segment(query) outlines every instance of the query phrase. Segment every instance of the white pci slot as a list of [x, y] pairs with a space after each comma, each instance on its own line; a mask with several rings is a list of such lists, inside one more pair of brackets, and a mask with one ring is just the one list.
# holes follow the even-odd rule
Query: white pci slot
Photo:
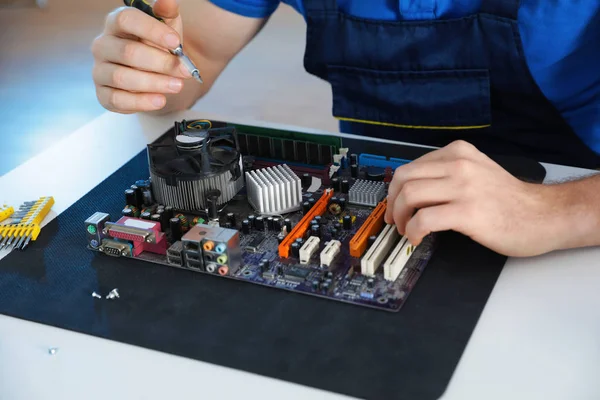
[[361, 274], [369, 276], [374, 276], [377, 269], [381, 262], [394, 244], [399, 236], [395, 225], [391, 224], [387, 224], [374, 243], [369, 249], [365, 256], [361, 260]]
[[319, 246], [320, 241], [319, 237], [315, 236], [311, 236], [304, 244], [301, 248], [299, 252], [300, 264], [308, 264], [313, 254], [315, 253]]
[[384, 264], [384, 279], [390, 281], [394, 281], [397, 279], [408, 262], [415, 249], [408, 241], [406, 237], [403, 237], [400, 241]]
[[331, 263], [340, 252], [341, 246], [341, 242], [337, 240], [331, 240], [327, 245], [320, 255], [320, 259], [321, 265], [329, 267]]

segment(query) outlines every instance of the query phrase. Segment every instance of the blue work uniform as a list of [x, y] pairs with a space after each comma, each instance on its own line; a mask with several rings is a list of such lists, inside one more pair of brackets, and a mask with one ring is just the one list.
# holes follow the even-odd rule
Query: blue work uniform
[[[456, 139], [464, 139], [476, 145], [480, 150], [493, 154], [524, 155], [544, 161], [590, 168], [600, 168], [600, 4], [599, 0], [581, 1], [557, 0], [548, 5], [542, 0], [530, 0], [528, 5], [520, 5], [519, 0], [474, 0], [455, 2], [460, 6], [454, 6], [452, 0], [299, 0], [290, 2], [306, 17], [307, 39], [304, 63], [308, 72], [330, 82], [333, 94], [333, 115], [341, 120], [341, 130], [345, 132], [437, 146], [443, 146]], [[272, 12], [278, 0], [212, 0], [216, 5], [244, 15], [260, 17]], [[552, 19], [554, 11], [574, 13], [565, 17], [566, 25], [547, 32], [548, 18]], [[551, 34], [544, 43], [530, 39], [536, 22], [540, 29]], [[535, 58], [536, 54], [547, 56], [550, 60]]]

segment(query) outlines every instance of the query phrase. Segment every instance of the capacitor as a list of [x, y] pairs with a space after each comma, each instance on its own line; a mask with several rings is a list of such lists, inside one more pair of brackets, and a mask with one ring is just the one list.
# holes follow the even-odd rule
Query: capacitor
[[338, 230], [338, 232], [341, 232], [342, 230], [342, 225], [340, 223], [337, 222], [334, 224], [334, 228]]
[[345, 230], [350, 230], [352, 227], [352, 219], [350, 215], [345, 215], [343, 218], [343, 226]]
[[318, 215], [316, 216], [315, 216], [314, 220], [316, 220], [319, 225], [321, 225], [322, 217]]
[[250, 223], [248, 219], [246, 219], [242, 221], [242, 232], [245, 234], [249, 234], [250, 232]]
[[339, 203], [341, 209], [343, 212], [346, 208], [346, 199], [344, 198], [340, 198], [338, 203]]
[[255, 227], [255, 221], [256, 217], [253, 215], [249, 215], [247, 219], [249, 221], [250, 229], [254, 229]]
[[174, 242], [181, 240], [182, 234], [182, 224], [180, 219], [178, 218], [171, 218], [169, 221], [169, 225], [171, 233], [171, 241]]
[[288, 218], [287, 217], [284, 221], [284, 223], [288, 233], [292, 231], [292, 223], [290, 219]]
[[121, 215], [127, 217], [134, 217], [134, 211], [130, 208], [126, 208], [122, 210]]
[[125, 204], [129, 206], [136, 206], [137, 208], [137, 201], [135, 191], [131, 189], [127, 189], [126, 191], [125, 189]]
[[315, 205], [316, 201], [314, 198], [310, 198], [308, 201], [310, 205], [311, 208]]
[[260, 217], [256, 217], [255, 222], [255, 229], [259, 231], [264, 231], [265, 227], [264, 220], [262, 216], [258, 216]]
[[307, 201], [302, 204], [302, 208], [303, 214], [307, 214], [310, 210], [311, 208], [311, 204]]
[[325, 281], [322, 285], [322, 287], [323, 291], [328, 292], [330, 288], [331, 285], [329, 281]]
[[350, 165], [358, 165], [358, 158], [357, 154], [351, 154], [350, 157]]
[[260, 272], [266, 272], [269, 268], [269, 260], [262, 259], [258, 264], [258, 268], [260, 269]]
[[140, 214], [140, 218], [146, 220], [150, 220], [152, 215], [150, 212], [146, 211]]
[[270, 261], [267, 259], [265, 258], [260, 261], [261, 264], [264, 264], [266, 270], [267, 269], [268, 269], [270, 265]]
[[331, 185], [335, 193], [336, 192], [341, 192], [340, 179], [336, 177], [331, 179]]
[[377, 236], [373, 235], [368, 238], [368, 242], [367, 243], [368, 247], [371, 247], [375, 242], [377, 238]]
[[385, 177], [385, 170], [379, 167], [369, 167], [367, 170], [366, 177], [368, 180], [377, 181], [383, 181]]
[[272, 217], [268, 217], [267, 220], [267, 229], [270, 231], [274, 230], [274, 218]]
[[320, 281], [318, 280], [313, 280], [312, 283], [312, 287], [315, 291], [316, 290], [318, 289], [320, 285]]
[[297, 238], [295, 241], [295, 243], [297, 243], [301, 246], [303, 243], [303, 239], [301, 238]]
[[235, 214], [230, 212], [231, 213], [227, 213], [226, 218], [227, 216], [227, 222], [229, 222], [233, 228], [234, 227], [236, 226], [236, 218]]
[[350, 182], [346, 179], [345, 179], [341, 181], [341, 192], [346, 194], [349, 192], [350, 186]]
[[306, 173], [305, 173], [302, 175], [301, 182], [303, 188], [308, 188], [311, 186], [312, 182], [312, 177], [310, 174]]
[[333, 239], [337, 238], [339, 233], [337, 229], [336, 228], [333, 228], [330, 230], [330, 234], [332, 238]]
[[321, 238], [321, 229], [319, 225], [312, 225], [311, 230], [311, 236], [315, 236], [319, 238]]
[[358, 176], [358, 166], [356, 164], [352, 164], [350, 167], [351, 171], [351, 175], [353, 178], [357, 178]]
[[168, 214], [164, 208], [162, 209], [158, 208], [156, 213], [160, 216], [161, 230], [164, 232], [169, 224], [169, 221]]
[[153, 214], [152, 213], [151, 218], [152, 221], [160, 223], [161, 219], [161, 215], [159, 214]]
[[312, 219], [314, 220], [311, 220], [310, 224], [311, 226], [314, 225], [318, 225], [318, 221], [316, 219]]
[[278, 244], [281, 244], [285, 238], [286, 237], [282, 234], [280, 234], [277, 236]]
[[228, 229], [232, 229], [232, 224], [228, 221], [227, 221], [224, 226], [224, 228]]
[[300, 248], [301, 247], [299, 243], [297, 242], [293, 242], [291, 246], [292, 256], [296, 258], [299, 258]]
[[216, 190], [209, 190], [206, 194], [207, 205], [208, 211], [208, 219], [214, 220], [219, 218], [218, 209], [218, 199], [220, 195], [220, 191], [215, 189]]
[[281, 231], [283, 222], [281, 218], [275, 218], [273, 224], [273, 230], [278, 232]]
[[367, 285], [369, 288], [373, 288], [374, 286], [374, 280], [373, 278], [369, 278], [367, 281]]
[[260, 263], [259, 261], [258, 267], [261, 272], [265, 272], [268, 268], [268, 267], [262, 260]]
[[135, 204], [131, 204], [133, 205], [139, 209], [143, 208], [143, 196], [141, 188], [135, 185], [133, 185], [129, 188], [134, 191], [135, 199]]
[[167, 214], [167, 218], [170, 219], [174, 217], [174, 210], [172, 206], [166, 206], [165, 209], [165, 213]]
[[147, 187], [142, 189], [142, 193], [143, 203], [144, 206], [149, 206], [153, 204], [154, 202], [151, 190]]

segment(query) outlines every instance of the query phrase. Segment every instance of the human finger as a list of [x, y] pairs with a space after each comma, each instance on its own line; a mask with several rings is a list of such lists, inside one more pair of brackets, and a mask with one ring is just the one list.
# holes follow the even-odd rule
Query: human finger
[[189, 73], [181, 63], [177, 57], [167, 52], [138, 41], [110, 36], [105, 36], [100, 37], [95, 40], [92, 46], [92, 51], [96, 59], [100, 61], [107, 61], [118, 64], [128, 66], [133, 68], [180, 78], [185, 78], [190, 77]]
[[110, 13], [106, 19], [105, 34], [121, 37], [129, 37], [133, 36], [147, 41], [166, 49], [176, 49], [181, 43], [180, 34], [170, 26], [132, 7], [122, 7]]
[[388, 205], [386, 209], [385, 220], [388, 223], [393, 223], [394, 205], [396, 198], [402, 189], [405, 183], [409, 181], [423, 179], [433, 179], [446, 177], [452, 175], [453, 164], [447, 161], [433, 161], [425, 163], [413, 163], [407, 164], [396, 169], [392, 180], [388, 189]]
[[464, 233], [465, 219], [461, 210], [461, 206], [457, 203], [448, 203], [445, 204], [429, 207], [419, 209], [415, 215], [411, 218], [406, 226], [406, 230], [405, 235], [410, 243], [415, 246], [419, 245], [422, 241], [424, 237], [433, 232], [438, 232], [452, 230]]
[[414, 214], [416, 210], [423, 208], [447, 203], [457, 198], [459, 194], [459, 189], [451, 179], [447, 178], [436, 178], [410, 181], [406, 183], [394, 201], [393, 213], [392, 217], [394, 223], [401, 234], [405, 233], [407, 223]]
[[143, 71], [112, 63], [103, 62], [95, 65], [93, 71], [94, 82], [101, 86], [106, 86], [127, 91], [153, 93], [177, 93], [181, 91], [183, 87], [183, 80], [181, 79], [155, 73]]
[[108, 110], [125, 114], [130, 113], [146, 111], [155, 111], [163, 108], [166, 103], [166, 98], [162, 94], [142, 93], [133, 93], [118, 89], [97, 85], [96, 90], [97, 97], [101, 105]]

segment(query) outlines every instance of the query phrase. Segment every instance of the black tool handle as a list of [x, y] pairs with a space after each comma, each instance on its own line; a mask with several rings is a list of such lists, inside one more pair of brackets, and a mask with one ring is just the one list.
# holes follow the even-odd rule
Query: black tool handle
[[163, 22], [163, 19], [159, 17], [154, 13], [152, 5], [147, 1], [149, 0], [124, 0], [124, 2], [126, 6], [133, 7], [160, 21]]

